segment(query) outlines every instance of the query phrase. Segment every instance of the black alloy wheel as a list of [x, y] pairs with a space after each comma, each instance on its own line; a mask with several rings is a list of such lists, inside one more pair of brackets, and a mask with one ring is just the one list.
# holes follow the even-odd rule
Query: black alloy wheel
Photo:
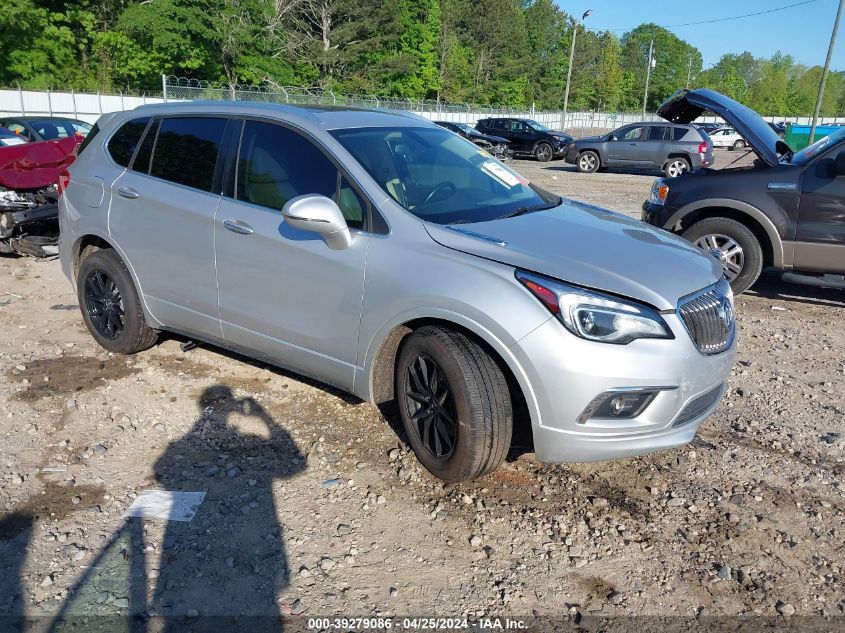
[[403, 399], [408, 417], [413, 423], [421, 444], [435, 458], [443, 460], [448, 459], [454, 451], [457, 435], [457, 415], [452, 391], [442, 370], [432, 358], [420, 353], [407, 367], [403, 382], [404, 392], [408, 398]]
[[124, 332], [125, 322], [125, 315], [123, 299], [115, 281], [109, 274], [100, 269], [92, 269], [85, 278], [84, 289], [84, 295], [85, 307], [92, 324], [103, 337], [113, 340], [118, 338]]

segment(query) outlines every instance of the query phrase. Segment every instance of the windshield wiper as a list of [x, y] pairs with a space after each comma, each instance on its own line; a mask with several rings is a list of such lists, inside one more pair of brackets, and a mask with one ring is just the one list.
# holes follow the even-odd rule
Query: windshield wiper
[[514, 217], [538, 211], [546, 210], [554, 208], [562, 204], [562, 200], [560, 197], [557, 202], [553, 202], [528, 206], [520, 207], [515, 209], [496, 218], [498, 220]]

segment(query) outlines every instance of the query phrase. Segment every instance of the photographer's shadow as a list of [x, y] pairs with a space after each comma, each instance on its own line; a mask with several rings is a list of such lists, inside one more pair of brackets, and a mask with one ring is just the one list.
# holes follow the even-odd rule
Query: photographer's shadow
[[[276, 480], [293, 477], [305, 469], [305, 459], [288, 433], [252, 398], [236, 398], [228, 386], [218, 385], [205, 390], [199, 400], [200, 415], [189, 432], [169, 444], [152, 468], [159, 489], [183, 492], [207, 491], [191, 521], [167, 521], [162, 542], [152, 549], [144, 519], [128, 518], [71, 593], [53, 630], [63, 630], [79, 616], [106, 612], [125, 620], [109, 624], [114, 630], [149, 631], [218, 631], [246, 627], [251, 631], [282, 631], [282, 615], [277, 604], [278, 593], [288, 582], [290, 574], [272, 486]], [[110, 581], [95, 570], [111, 567], [117, 550], [128, 563], [128, 612], [98, 609], [90, 600]]]

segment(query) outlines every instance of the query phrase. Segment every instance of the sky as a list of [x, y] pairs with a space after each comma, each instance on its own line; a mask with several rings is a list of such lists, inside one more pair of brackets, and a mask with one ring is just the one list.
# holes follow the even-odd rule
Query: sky
[[[614, 29], [619, 35], [642, 23], [652, 22], [667, 27], [679, 37], [693, 45], [703, 53], [704, 69], [714, 65], [723, 54], [749, 51], [756, 57], [769, 57], [778, 50], [793, 56], [796, 62], [808, 65], [823, 65], [827, 50], [839, 0], [814, 0], [806, 4], [763, 15], [694, 26], [670, 26], [680, 24], [725, 18], [792, 5], [803, 0], [710, 0], [706, 2], [641, 0], [555, 0], [564, 11], [579, 18], [586, 10], [592, 9], [593, 13], [584, 21], [588, 29]], [[845, 24], [840, 29], [831, 64], [833, 70], [845, 70]]]

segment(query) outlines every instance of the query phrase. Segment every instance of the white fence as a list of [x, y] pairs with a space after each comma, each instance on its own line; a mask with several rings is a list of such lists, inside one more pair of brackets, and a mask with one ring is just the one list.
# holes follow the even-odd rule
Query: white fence
[[[147, 103], [160, 103], [164, 101], [180, 101], [193, 95], [185, 94], [175, 98], [169, 94], [164, 98], [160, 96], [138, 96], [68, 92], [38, 91], [15, 89], [1, 89], [0, 94], [0, 117], [24, 115], [29, 116], [59, 116], [75, 118], [93, 123], [103, 113], [128, 110]], [[501, 108], [469, 105], [415, 108], [413, 102], [404, 108], [428, 119], [467, 123], [473, 125], [481, 118], [500, 116], [531, 118], [551, 128], [577, 132], [581, 130], [610, 130], [626, 124], [644, 120], [640, 113], [568, 112], [564, 122], [562, 111], [536, 111], [532, 108]], [[782, 121], [810, 125], [811, 117], [766, 116], [766, 120], [776, 122]], [[845, 116], [820, 118], [820, 124], [845, 122]], [[248, 92], [236, 91], [236, 97], [252, 101]], [[718, 117], [702, 117], [701, 121], [719, 121]], [[645, 120], [658, 120], [657, 115], [646, 115]], [[385, 102], [384, 106], [396, 107], [397, 102]], [[202, 97], [209, 98], [208, 91], [203, 91]], [[371, 103], [370, 107], [378, 107], [382, 104]]]

